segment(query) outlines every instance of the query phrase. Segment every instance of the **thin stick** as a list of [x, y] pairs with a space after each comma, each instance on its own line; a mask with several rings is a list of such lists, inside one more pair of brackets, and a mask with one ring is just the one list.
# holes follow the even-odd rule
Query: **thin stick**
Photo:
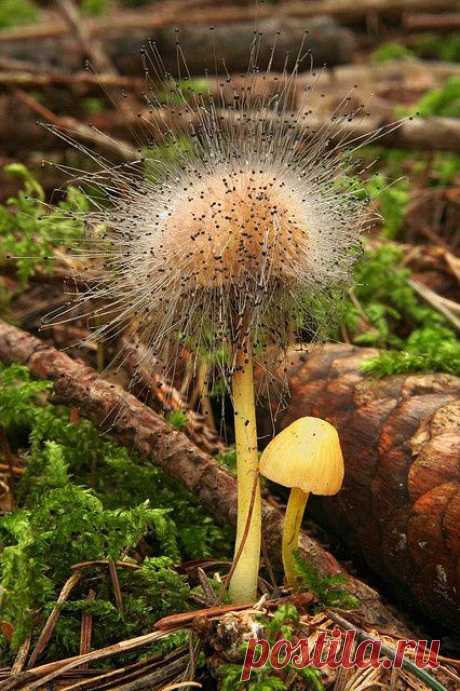
[[62, 130], [71, 130], [77, 136], [83, 139], [99, 146], [115, 154], [124, 160], [131, 161], [138, 159], [139, 155], [138, 151], [128, 143], [102, 134], [95, 129], [68, 116], [62, 118], [58, 116], [41, 104], [32, 96], [17, 88], [14, 93], [17, 98], [47, 122]]
[[109, 571], [113, 587], [116, 604], [119, 611], [122, 612], [123, 608], [123, 602], [121, 589], [116, 566], [115, 562], [111, 559], [109, 559], [108, 564]]
[[12, 667], [11, 670], [11, 675], [15, 675], [20, 673], [23, 669], [25, 665], [30, 648], [31, 642], [31, 635], [28, 635], [21, 646], [18, 652]]
[[29, 668], [34, 666], [38, 658], [45, 649], [51, 637], [61, 612], [61, 606], [68, 598], [70, 594], [81, 578], [81, 575], [78, 571], [70, 576], [64, 585], [59, 595], [55, 606], [50, 614], [46, 623], [42, 630], [36, 645], [31, 655], [28, 666]]
[[[80, 655], [84, 655], [90, 651], [92, 635], [93, 620], [92, 613], [83, 611], [81, 621], [80, 648]], [[89, 601], [95, 600], [96, 593], [94, 590], [90, 590], [86, 599]], [[86, 670], [89, 666], [86, 664], [81, 667], [82, 670]]]
[[[370, 635], [365, 631], [353, 625], [337, 613], [328, 610], [327, 615], [342, 628], [356, 632], [360, 640], [369, 640], [378, 643], [382, 652], [391, 660], [395, 659], [396, 653], [395, 649], [383, 643], [378, 639]], [[411, 673], [427, 685], [427, 686], [435, 691], [446, 691], [445, 687], [441, 684], [431, 675], [423, 669], [418, 667], [414, 663], [404, 658], [402, 662], [402, 667]]]
[[437, 293], [428, 287], [414, 280], [410, 280], [409, 283], [412, 288], [427, 302], [435, 309], [445, 316], [448, 321], [454, 326], [457, 331], [460, 331], [460, 319], [456, 316], [455, 312], [460, 313], [460, 304], [437, 294]]

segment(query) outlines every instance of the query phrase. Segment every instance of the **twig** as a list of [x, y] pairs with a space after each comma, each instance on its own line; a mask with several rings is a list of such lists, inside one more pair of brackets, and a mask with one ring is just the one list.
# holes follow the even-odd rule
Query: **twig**
[[252, 609], [252, 603], [243, 603], [241, 604], [235, 604], [210, 607], [167, 616], [159, 620], [155, 624], [155, 629], [161, 631], [168, 631], [173, 628], [190, 626], [195, 619], [211, 619], [219, 617], [226, 613]]
[[81, 577], [81, 573], [73, 573], [68, 579], [64, 585], [57, 599], [56, 604], [51, 612], [45, 625], [41, 632], [40, 636], [32, 653], [28, 665], [29, 668], [34, 666], [38, 658], [45, 649], [51, 637], [61, 613], [62, 605], [68, 598], [73, 589], [79, 582]]
[[442, 296], [441, 296], [428, 287], [413, 279], [409, 279], [409, 284], [422, 298], [438, 311], [442, 313], [451, 324], [460, 332], [460, 318], [457, 317], [455, 313], [460, 314], [460, 304]]
[[[359, 640], [363, 641], [368, 640], [375, 642], [379, 645], [381, 650], [390, 660], [394, 660], [396, 656], [396, 650], [388, 645], [384, 644], [378, 639], [372, 636], [360, 628], [352, 624], [340, 615], [335, 612], [328, 610], [327, 615], [343, 629], [353, 631], [357, 634]], [[427, 686], [435, 691], [447, 691], [445, 687], [441, 684], [431, 675], [423, 669], [418, 667], [408, 659], [402, 659], [402, 667], [411, 673], [427, 685]]]
[[[171, 5], [162, 11], [119, 12], [115, 15], [95, 20], [88, 20], [87, 24], [92, 37], [107, 34], [125, 33], [137, 29], [151, 30], [177, 25], [182, 17], [185, 9], [187, 13], [187, 25], [225, 24], [231, 22], [253, 21], [252, 8], [230, 4], [208, 9], [200, 7], [202, 1], [185, 0]], [[429, 11], [437, 8], [444, 10], [456, 10], [456, 0], [311, 0], [307, 3], [295, 1], [282, 3], [279, 12], [284, 17], [312, 18], [321, 15], [328, 15], [344, 21], [362, 21], [372, 12], [380, 16], [391, 15], [402, 16], [403, 12]], [[49, 23], [2, 30], [0, 40], [4, 42], [22, 41], [65, 37], [69, 32], [69, 26], [62, 22], [49, 22]], [[272, 17], [273, 11], [271, 7], [261, 5], [258, 9], [259, 19]]]
[[172, 628], [166, 632], [160, 631], [156, 631], [137, 637], [116, 643], [111, 645], [88, 653], [82, 656], [79, 655], [61, 660], [48, 663], [25, 671], [15, 677], [0, 684], [0, 691], [9, 691], [15, 687], [18, 683], [28, 682], [27, 687], [28, 691], [40, 687], [55, 678], [81, 665], [92, 662], [147, 646], [170, 635], [170, 634], [180, 630], [180, 626], [176, 629]]
[[217, 605], [218, 599], [216, 594], [209, 582], [208, 576], [205, 572], [201, 567], [197, 567], [197, 573], [198, 579], [205, 595], [207, 602], [210, 606]]
[[[75, 571], [79, 571], [83, 569], [101, 566], [106, 568], [109, 564], [109, 560], [91, 560], [93, 561], [82, 562], [72, 565], [71, 569]], [[114, 563], [117, 568], [126, 568], [134, 570], [141, 568], [138, 564], [122, 561], [115, 561]]]
[[[211, 607], [170, 615], [159, 620], [155, 624], [155, 628], [159, 630], [169, 631], [170, 627], [179, 626], [185, 627], [190, 626], [195, 619], [211, 619], [218, 618], [230, 612], [236, 612], [246, 610], [260, 610], [259, 604], [249, 603], [244, 604], [234, 604]], [[266, 610], [276, 609], [280, 604], [290, 602], [299, 607], [305, 607], [312, 603], [315, 598], [313, 594], [309, 592], [305, 592], [282, 598], [268, 599], [265, 594], [260, 600]]]
[[77, 136], [91, 143], [98, 145], [125, 160], [132, 161], [139, 159], [139, 152], [129, 144], [125, 142], [104, 134], [95, 129], [68, 116], [62, 117], [57, 116], [51, 111], [40, 103], [31, 95], [17, 88], [14, 93], [16, 97], [34, 112], [44, 119], [45, 122], [50, 123], [60, 130], [70, 130]]
[[21, 646], [18, 652], [12, 667], [11, 670], [11, 675], [16, 675], [20, 673], [23, 669], [25, 665], [29, 653], [31, 642], [31, 635], [28, 635]]
[[[93, 620], [92, 613], [84, 611], [81, 618], [80, 647], [80, 655], [84, 655], [90, 651], [92, 634]], [[96, 593], [92, 588], [87, 595], [87, 601], [91, 601], [95, 599]], [[86, 670], [88, 667], [87, 663], [80, 668]]]
[[[18, 65], [17, 71], [0, 71], [0, 85], [8, 87], [36, 88], [59, 85], [73, 87], [116, 87], [133, 91], [145, 88], [145, 80], [134, 76], [127, 77], [116, 74], [104, 73], [93, 74], [86, 70], [72, 74], [55, 70], [43, 72], [43, 69], [37, 67], [35, 72], [30, 68], [20, 70]], [[6, 69], [1, 66], [8, 63], [0, 58], [0, 69]]]
[[460, 13], [432, 13], [428, 14], [404, 14], [403, 24], [405, 30], [412, 31], [421, 31], [452, 32], [460, 29]]
[[183, 681], [185, 682], [180, 682], [170, 685], [161, 688], [160, 691], [172, 691], [175, 689], [192, 687], [199, 688], [203, 688], [202, 684], [192, 681]]
[[[84, 54], [91, 59], [93, 68], [97, 71], [101, 71], [113, 75], [118, 74], [110, 58], [102, 47], [98, 39], [92, 36], [85, 22], [81, 19], [79, 11], [72, 0], [57, 0], [58, 5], [64, 17], [75, 34]], [[123, 99], [119, 100], [113, 90], [109, 90], [107, 95], [115, 102], [122, 112], [129, 112], [137, 108], [132, 96], [129, 97], [129, 102]]]
[[57, 4], [70, 29], [76, 36], [86, 56], [92, 60], [97, 71], [101, 71], [110, 74], [115, 74], [116, 72], [111, 61], [101, 48], [99, 42], [92, 36], [85, 23], [81, 21], [78, 9], [71, 0], [57, 0]]
[[114, 592], [115, 601], [118, 609], [121, 613], [123, 610], [123, 601], [121, 589], [116, 566], [115, 562], [111, 559], [109, 559], [108, 564], [109, 571], [111, 579]]
[[0, 472], [3, 471], [7, 471], [11, 473], [12, 475], [16, 475], [20, 476], [24, 474], [26, 469], [22, 467], [15, 466], [11, 466], [7, 464], [0, 463]]
[[88, 689], [88, 691], [93, 691], [98, 688], [104, 688], [108, 684], [115, 684], [115, 682], [126, 680], [134, 675], [141, 675], [144, 671], [148, 671], [160, 663], [164, 656], [160, 653], [152, 656], [145, 660], [135, 662], [116, 669], [112, 669], [107, 672], [98, 673], [97, 670], [90, 679], [83, 679], [74, 684], [69, 687], [66, 687], [65, 691], [70, 691], [71, 688], [74, 691], [83, 691], [83, 689]]
[[212, 455], [225, 452], [226, 448], [215, 431], [207, 426], [203, 416], [188, 408], [182, 393], [166, 381], [156, 369], [157, 364], [152, 358], [145, 347], [132, 334], [126, 333], [121, 338], [121, 354], [123, 366], [131, 376], [132, 382], [131, 388], [141, 397], [146, 393], [142, 390], [145, 386], [156, 403], [156, 409], [162, 411], [186, 411], [187, 420], [183, 431], [197, 446]]

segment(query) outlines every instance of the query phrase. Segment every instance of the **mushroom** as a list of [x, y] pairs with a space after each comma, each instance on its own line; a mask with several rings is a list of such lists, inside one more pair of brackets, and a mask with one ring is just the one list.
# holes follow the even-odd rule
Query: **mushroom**
[[282, 557], [287, 585], [292, 587], [296, 586], [297, 577], [295, 567], [294, 553], [298, 546], [300, 528], [309, 494], [326, 495], [334, 495], [341, 489], [344, 473], [344, 463], [337, 431], [331, 424], [324, 420], [312, 417], [301, 417], [275, 436], [262, 453], [259, 467], [261, 475], [278, 484], [291, 488], [285, 515], [282, 542]]

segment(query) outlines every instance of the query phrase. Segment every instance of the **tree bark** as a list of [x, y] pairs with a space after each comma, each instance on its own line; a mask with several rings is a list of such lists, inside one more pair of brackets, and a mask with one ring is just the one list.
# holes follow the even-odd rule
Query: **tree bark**
[[[248, 70], [254, 33], [254, 18], [246, 7], [245, 16], [230, 23], [214, 20], [210, 12], [207, 20], [201, 15], [201, 22], [193, 21], [193, 11], [187, 12], [187, 21], [177, 17], [162, 21], [158, 14], [141, 13], [125, 15], [120, 14], [112, 20], [110, 27], [86, 21], [82, 23], [90, 37], [100, 42], [102, 49], [122, 74], [139, 74], [142, 66], [138, 51], [150, 40], [155, 41], [166, 69], [175, 75], [178, 69], [177, 43], [179, 39], [187, 66], [181, 65], [184, 77], [189, 69], [192, 74], [201, 75], [207, 70], [210, 74], [225, 73], [225, 68], [236, 72]], [[351, 61], [356, 44], [352, 32], [329, 17], [310, 16], [303, 21], [288, 14], [275, 13], [271, 7], [269, 13], [258, 20], [257, 29], [262, 36], [258, 53], [258, 65], [262, 70], [268, 64], [275, 41], [276, 50], [273, 56], [272, 69], [282, 71], [287, 53], [291, 55], [290, 62], [292, 66], [301, 43], [304, 51], [311, 50], [315, 62], [319, 67], [326, 63], [331, 66], [343, 64]], [[36, 53], [35, 40], [41, 40], [40, 62], [45, 70], [47, 64], [51, 67], [56, 64], [56, 38], [62, 37], [65, 50], [60, 50], [60, 65], [70, 69], [80, 69], [82, 64], [81, 46], [68, 36], [64, 27], [53, 33], [47, 24], [15, 30], [5, 30], [0, 33], [0, 43], [3, 57], [33, 61]], [[299, 71], [310, 70], [310, 60], [304, 60], [299, 67]], [[180, 29], [179, 34], [173, 30], [176, 26]]]
[[[0, 322], [0, 360], [6, 363], [16, 362], [26, 365], [34, 376], [53, 381], [56, 401], [79, 407], [84, 415], [100, 425], [121, 443], [136, 450], [143, 458], [160, 466], [165, 472], [191, 491], [216, 518], [224, 522], [236, 523], [236, 479], [210, 456], [193, 444], [185, 435], [171, 427], [165, 420], [120, 387], [107, 381], [90, 368], [16, 327]], [[327, 574], [344, 573], [348, 576], [348, 587], [362, 601], [361, 612], [365, 622], [382, 630], [388, 629], [405, 636], [407, 629], [382, 602], [378, 594], [363, 582], [347, 573], [332, 555], [303, 531], [301, 537], [301, 551], [318, 569]], [[275, 563], [279, 564], [283, 513], [265, 501], [263, 507], [263, 534], [268, 554]]]
[[[276, 426], [277, 431], [302, 416], [312, 415], [329, 420], [339, 431], [346, 464], [345, 487], [337, 496], [314, 501], [316, 519], [337, 534], [389, 585], [402, 601], [411, 602], [424, 614], [457, 630], [460, 624], [460, 378], [442, 374], [425, 374], [393, 376], [378, 381], [360, 372], [361, 363], [378, 352], [373, 349], [341, 345], [330, 345], [311, 353], [291, 352], [289, 358], [288, 373], [291, 395], [288, 408], [279, 415]], [[266, 412], [260, 416], [260, 433], [270, 434]]]
[[406, 30], [411, 31], [431, 31], [451, 33], [460, 29], [460, 13], [448, 13], [444, 14], [410, 14], [404, 17], [403, 23]]
[[[95, 36], [107, 35], [126, 35], [137, 30], [147, 30], [151, 32], [160, 28], [180, 26], [186, 17], [187, 26], [194, 25], [204, 26], [254, 21], [254, 9], [252, 4], [240, 6], [235, 2], [226, 4], [220, 3], [210, 7], [191, 0], [163, 3], [159, 7], [138, 11], [121, 11], [96, 19], [87, 19], [85, 22], [90, 33]], [[321, 16], [333, 18], [344, 24], [364, 23], [369, 16], [388, 17], [399, 21], [406, 12], [439, 12], [448, 10], [455, 11], [457, 6], [456, 0], [311, 0], [307, 3], [296, 0], [282, 3], [276, 10], [277, 15], [283, 18], [309, 19]], [[3, 30], [0, 38], [0, 42], [19, 42], [63, 38], [70, 32], [69, 26], [62, 22], [47, 21], [34, 25]], [[258, 6], [257, 17], [261, 20], [272, 17], [275, 9], [268, 4]]]

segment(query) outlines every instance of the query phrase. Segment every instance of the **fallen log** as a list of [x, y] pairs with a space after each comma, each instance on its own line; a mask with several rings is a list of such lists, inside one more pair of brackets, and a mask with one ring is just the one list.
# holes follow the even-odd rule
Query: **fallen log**
[[[276, 428], [281, 429], [300, 416], [311, 415], [327, 419], [339, 429], [346, 463], [345, 487], [337, 496], [314, 501], [318, 521], [339, 535], [393, 590], [402, 601], [410, 602], [422, 613], [457, 630], [460, 624], [460, 379], [449, 375], [429, 374], [394, 376], [376, 380], [364, 375], [360, 368], [363, 362], [376, 354], [376, 350], [345, 345], [331, 345], [311, 353], [293, 352], [289, 356], [288, 374], [291, 394], [288, 408], [278, 416]], [[271, 425], [263, 424], [267, 419], [266, 410], [260, 417], [260, 433], [271, 434]]]
[[[213, 73], [217, 70], [225, 73], [223, 59], [228, 69], [236, 72], [247, 71], [251, 56], [251, 46], [254, 40], [254, 19], [247, 12], [243, 19], [230, 24], [203, 18], [201, 24], [190, 20], [194, 12], [187, 13], [187, 23], [183, 19], [185, 13], [166, 22], [160, 21], [158, 15], [137, 15], [134, 26], [121, 27], [116, 31], [117, 23], [115, 17], [109, 30], [102, 32], [91, 30], [91, 23], [86, 21], [82, 24], [93, 39], [99, 41], [102, 49], [122, 74], [139, 74], [140, 68], [139, 49], [149, 41], [154, 40], [161, 55], [165, 68], [175, 74], [178, 68], [176, 43], [179, 39], [188, 70], [193, 74]], [[314, 16], [304, 20], [278, 13], [274, 16], [272, 9], [270, 15], [259, 20], [257, 28], [262, 38], [258, 52], [258, 65], [263, 69], [271, 59], [273, 46], [276, 42], [276, 50], [273, 55], [272, 68], [282, 70], [288, 52], [293, 62], [301, 43], [304, 51], [311, 50], [317, 64], [340, 65], [351, 61], [356, 45], [353, 33], [330, 18]], [[14, 33], [5, 30], [0, 33], [3, 57], [32, 61], [35, 54], [35, 43], [18, 41]], [[64, 35], [63, 49], [60, 53], [60, 68], [81, 69], [81, 43], [76, 51], [75, 40]], [[45, 35], [36, 37], [48, 39], [41, 44], [40, 63], [46, 71], [46, 63], [51, 68], [56, 65], [56, 42]], [[94, 63], [89, 48], [91, 41], [87, 38], [85, 56]], [[300, 71], [310, 69], [310, 60], [303, 60], [299, 67]], [[24, 40], [30, 37], [27, 31], [31, 27], [23, 27]], [[39, 31], [41, 25], [32, 28]], [[185, 75], [188, 71], [182, 66]]]
[[403, 25], [406, 30], [411, 31], [427, 31], [446, 32], [450, 33], [460, 29], [460, 13], [430, 14], [409, 14], [403, 17]]
[[[163, 418], [120, 387], [107, 381], [90, 368], [16, 327], [0, 322], [0, 361], [10, 363], [14, 362], [26, 365], [34, 376], [53, 381], [55, 399], [60, 402], [79, 407], [83, 415], [104, 426], [119, 442], [136, 450], [146, 461], [159, 465], [166, 473], [191, 491], [216, 518], [234, 525], [236, 521], [236, 479], [216, 461], [192, 443], [185, 435], [171, 427]], [[407, 629], [382, 602], [377, 592], [352, 575], [348, 574], [348, 588], [362, 601], [361, 612], [364, 620], [382, 630], [388, 629], [401, 635], [407, 634]], [[264, 542], [267, 552], [275, 564], [279, 564], [283, 513], [265, 501], [263, 507]], [[321, 571], [328, 574], [347, 573], [330, 552], [303, 531], [300, 546], [301, 552]]]
[[[108, 34], [112, 37], [117, 34], [125, 35], [137, 30], [153, 30], [165, 27], [179, 26], [184, 20], [185, 11], [187, 25], [215, 25], [246, 21], [254, 23], [254, 10], [252, 4], [248, 6], [238, 6], [234, 3], [216, 5], [212, 7], [200, 7], [200, 3], [193, 3], [189, 0], [163, 3], [157, 8], [138, 11], [127, 11], [112, 13], [101, 18], [85, 20], [89, 31], [94, 37]], [[454, 11], [457, 5], [456, 0], [311, 0], [307, 3], [296, 0], [281, 4], [277, 9], [277, 15], [281, 17], [306, 18], [315, 18], [322, 15], [333, 18], [340, 22], [353, 24], [365, 21], [370, 15], [382, 18], [388, 17], [399, 19], [407, 12], [428, 12], [449, 10]], [[63, 21], [47, 21], [40, 24], [3, 30], [0, 35], [0, 42], [15, 42], [34, 41], [42, 39], [55, 39], [65, 37], [69, 32], [69, 26]], [[268, 4], [257, 7], [257, 15], [260, 20], [273, 17], [273, 8]]]
[[[364, 117], [338, 123], [324, 118], [310, 116], [303, 126], [298, 127], [299, 134], [307, 145], [310, 138], [326, 131], [330, 145], [342, 148], [356, 146], [362, 143], [371, 143], [387, 148], [401, 148], [419, 151], [447, 151], [460, 153], [460, 122], [457, 118], [437, 117], [406, 120], [397, 125], [385, 118], [375, 117]], [[128, 117], [115, 111], [92, 119], [92, 124], [82, 123], [68, 117], [59, 118], [62, 124], [67, 125], [70, 136], [74, 135], [76, 140], [80, 139], [111, 153], [119, 159], [130, 160], [137, 160], [142, 153], [125, 141], [139, 122], [152, 123], [151, 132], [153, 145], [156, 137], [162, 140], [158, 134], [160, 121], [163, 126], [170, 120], [177, 123], [177, 117], [160, 108], [148, 111], [134, 112]], [[50, 145], [56, 144], [56, 140], [44, 139], [42, 129], [27, 121], [21, 129], [21, 143], [30, 147], [39, 137], [42, 150], [47, 142]], [[0, 140], [7, 147], [11, 140], [9, 134], [14, 128], [16, 137], [14, 144], [17, 148], [17, 129], [12, 124], [0, 132]], [[234, 121], [235, 117], [234, 113], [222, 109], [218, 116]], [[94, 125], [102, 121], [104, 126], [100, 132]], [[253, 117], [262, 120], [261, 114], [256, 111]], [[22, 91], [20, 99], [24, 102], [27, 95]], [[194, 123], [191, 119], [187, 126], [192, 127]], [[247, 117], [251, 117], [250, 110]]]

